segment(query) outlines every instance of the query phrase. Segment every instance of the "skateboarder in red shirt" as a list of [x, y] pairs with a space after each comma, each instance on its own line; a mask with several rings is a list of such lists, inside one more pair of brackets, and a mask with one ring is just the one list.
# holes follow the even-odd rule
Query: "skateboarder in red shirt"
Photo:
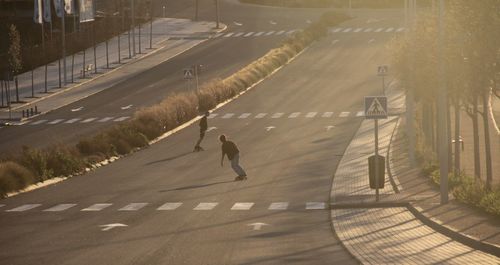
[[231, 141], [227, 140], [225, 135], [223, 134], [219, 136], [219, 139], [222, 143], [221, 150], [222, 148], [221, 166], [223, 166], [224, 157], [226, 154], [228, 158], [231, 162], [231, 165], [232, 169], [239, 175], [234, 179], [237, 180], [243, 180], [247, 179], [246, 174], [246, 173], [243, 169], [239, 164], [239, 150], [236, 145], [236, 144]]

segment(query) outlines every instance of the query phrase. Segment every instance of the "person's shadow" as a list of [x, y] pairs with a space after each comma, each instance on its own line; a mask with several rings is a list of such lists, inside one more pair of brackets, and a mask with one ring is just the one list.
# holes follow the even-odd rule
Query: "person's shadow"
[[187, 152], [185, 153], [184, 153], [170, 157], [163, 159], [150, 162], [149, 162], [144, 165], [151, 165], [159, 163], [171, 161], [179, 158], [184, 157], [188, 155], [194, 153], [192, 152]]
[[193, 185], [181, 187], [167, 190], [161, 190], [158, 192], [164, 192], [177, 191], [193, 189], [203, 188], [216, 185], [228, 183], [235, 182], [233, 181], [221, 181], [217, 182], [209, 183], [207, 184]]

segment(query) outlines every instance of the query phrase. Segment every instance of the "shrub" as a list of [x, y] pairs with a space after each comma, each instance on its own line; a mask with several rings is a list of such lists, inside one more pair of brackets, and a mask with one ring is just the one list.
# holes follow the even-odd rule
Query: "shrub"
[[49, 168], [47, 164], [47, 154], [43, 151], [38, 149], [34, 149], [23, 145], [23, 149], [21, 155], [18, 160], [20, 164], [29, 169], [38, 179], [38, 181], [43, 181], [52, 177], [53, 173]]
[[50, 149], [46, 152], [47, 158], [47, 166], [53, 174], [53, 176], [67, 176], [83, 170], [85, 165], [84, 161], [76, 148], [71, 148], [63, 146], [58, 146]]
[[500, 187], [495, 190], [488, 193], [482, 198], [479, 204], [486, 212], [500, 216]]
[[87, 156], [98, 154], [102, 154], [108, 157], [114, 154], [114, 149], [107, 138], [105, 134], [101, 133], [89, 138], [85, 138], [79, 141], [76, 146], [80, 153]]
[[34, 183], [38, 181], [38, 180], [32, 172], [25, 167], [17, 163], [10, 161], [0, 163], [0, 197], [4, 197], [7, 193], [20, 190], [29, 185]]

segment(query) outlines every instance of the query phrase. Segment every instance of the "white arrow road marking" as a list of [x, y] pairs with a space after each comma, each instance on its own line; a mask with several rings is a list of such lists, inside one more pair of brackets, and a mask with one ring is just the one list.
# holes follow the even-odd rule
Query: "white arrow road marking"
[[329, 125], [331, 126], [327, 126], [325, 127], [327, 131], [329, 131], [335, 127], [336, 126]]
[[234, 25], [238, 26], [242, 26], [243, 24], [236, 21], [232, 22], [234, 23]]
[[129, 226], [124, 224], [119, 223], [115, 223], [111, 224], [107, 224], [98, 226], [102, 228], [101, 231], [108, 231], [114, 228], [119, 227], [125, 227]]
[[134, 104], [132, 104], [125, 106], [121, 107], [122, 110], [126, 110], [131, 108], [133, 105]]
[[266, 127], [266, 131], [268, 131], [268, 132], [273, 129], [277, 127], [271, 126], [268, 127]]
[[252, 226], [253, 228], [253, 230], [262, 230], [260, 229], [264, 226], [268, 226], [270, 224], [262, 223], [259, 222], [257, 223], [248, 224], [247, 226]]
[[277, 22], [276, 22], [272, 20], [268, 22], [272, 25], [277, 25]]
[[212, 127], [208, 128], [206, 132], [209, 132], [217, 129], [217, 127]]
[[84, 107], [78, 107], [80, 108], [71, 109], [72, 112], [76, 112], [80, 111], [84, 109]]

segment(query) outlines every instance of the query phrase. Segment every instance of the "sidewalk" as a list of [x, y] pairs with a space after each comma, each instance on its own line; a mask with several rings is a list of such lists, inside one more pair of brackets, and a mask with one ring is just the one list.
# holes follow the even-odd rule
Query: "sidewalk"
[[[418, 170], [408, 170], [405, 151], [406, 145], [404, 131], [398, 116], [380, 122], [379, 141], [382, 155], [387, 155], [387, 151], [391, 143], [389, 162], [393, 179], [386, 175], [385, 187], [381, 192], [381, 202], [376, 203], [374, 191], [369, 189], [367, 159], [373, 152], [373, 121], [364, 121], [345, 153], [334, 176], [331, 197], [331, 215], [334, 229], [343, 244], [361, 263], [370, 264], [500, 264], [500, 255], [492, 255], [463, 244], [427, 226], [431, 218], [441, 220], [436, 226], [453, 226], [456, 231], [475, 235], [484, 240], [496, 242], [500, 237], [499, 221], [486, 215], [479, 215], [466, 207], [453, 201], [444, 207], [439, 206], [439, 193], [426, 178], [418, 176]], [[393, 184], [400, 192], [396, 193]]]
[[[96, 64], [94, 60], [94, 50], [92, 46], [85, 51], [85, 64], [83, 60], [83, 51], [74, 55], [73, 80], [72, 84], [72, 63], [73, 55], [67, 55], [67, 86], [59, 89], [59, 74], [57, 61], [50, 63], [47, 69], [47, 87], [48, 93], [45, 93], [45, 66], [34, 69], [33, 76], [34, 97], [32, 97], [32, 89], [31, 72], [24, 73], [18, 76], [20, 99], [26, 103], [12, 104], [13, 119], [21, 119], [21, 110], [37, 106], [39, 111], [46, 112], [98, 92], [119, 81], [123, 76], [116, 72], [125, 72], [129, 75], [148, 69], [202, 42], [220, 30], [215, 30], [215, 23], [209, 22], [195, 22], [185, 19], [161, 18], [154, 21], [152, 35], [152, 49], [149, 49], [150, 43], [150, 24], [144, 24], [141, 29], [140, 48], [141, 53], [139, 53], [139, 45], [138, 26], [136, 30], [136, 55], [130, 58], [127, 31], [120, 36], [120, 63], [118, 63], [118, 37], [109, 39], [108, 46], [109, 69], [106, 64], [106, 43], [98, 43], [96, 50]], [[8, 108], [0, 108], [0, 120], [9, 118]], [[82, 68], [92, 64], [92, 70], [85, 73], [85, 79], [82, 75]], [[11, 99], [15, 100], [15, 85], [11, 81]], [[162, 57], [151, 56], [161, 50]], [[103, 77], [107, 77], [107, 82], [97, 82]], [[112, 74], [121, 78], [108, 78]], [[48, 99], [53, 97], [57, 95], [58, 100]], [[73, 93], [77, 88], [79, 93]], [[105, 87], [101, 83], [108, 83]], [[130, 51], [134, 50], [131, 44]], [[61, 79], [64, 77], [61, 71]], [[128, 67], [127, 71], [122, 70]], [[133, 63], [136, 67], [131, 67]]]

